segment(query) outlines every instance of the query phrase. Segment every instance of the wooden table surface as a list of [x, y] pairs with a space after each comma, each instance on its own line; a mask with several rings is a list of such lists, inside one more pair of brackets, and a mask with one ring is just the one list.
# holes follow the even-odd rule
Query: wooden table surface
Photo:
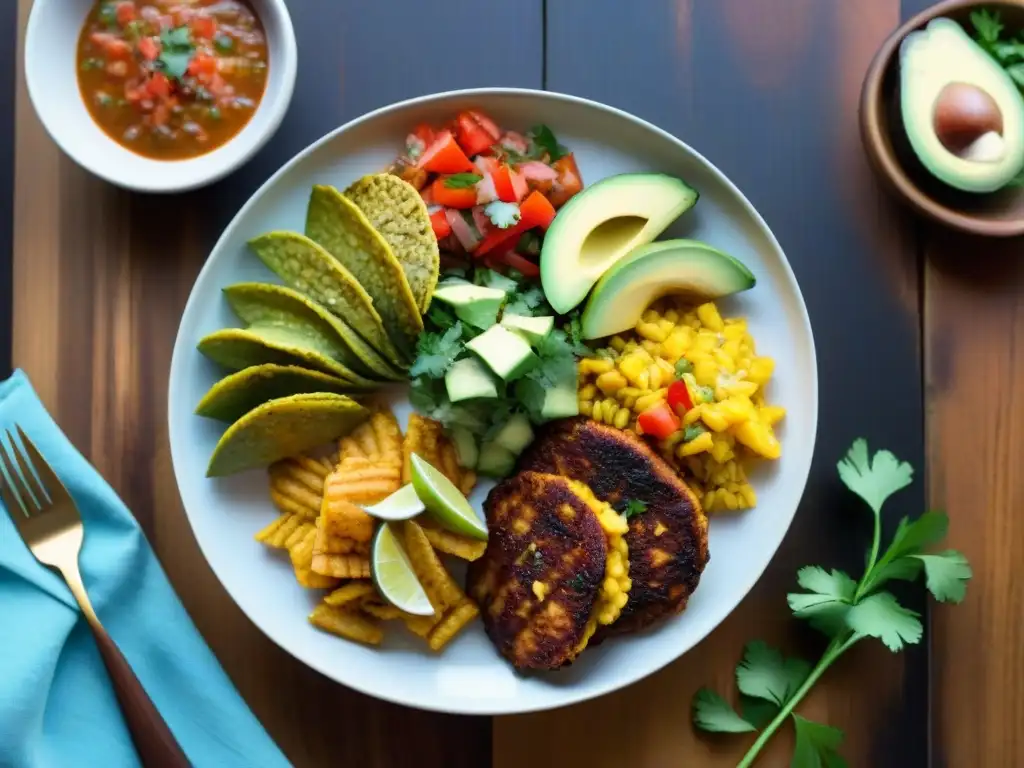
[[[302, 58], [294, 101], [278, 134], [245, 168], [208, 189], [178, 196], [131, 195], [89, 176], [59, 152], [38, 122], [25, 92], [19, 36], [17, 76], [0, 79], [0, 245], [0, 318], [0, 364], [24, 368], [60, 425], [135, 511], [188, 611], [249, 704], [295, 765], [458, 766], [733, 766], [749, 740], [699, 737], [689, 725], [689, 699], [700, 684], [726, 688], [745, 641], [760, 637], [794, 652], [820, 653], [821, 641], [789, 618], [784, 596], [801, 564], [859, 567], [866, 533], [864, 521], [839, 485], [833, 466], [853, 438], [862, 435], [926, 470], [889, 512], [916, 515], [928, 505], [948, 510], [952, 520], [949, 544], [966, 552], [976, 572], [965, 603], [955, 608], [927, 606], [920, 591], [909, 598], [928, 618], [925, 643], [897, 657], [876, 643], [863, 643], [828, 672], [801, 711], [846, 730], [843, 752], [851, 766], [1016, 766], [1024, 753], [1024, 633], [1020, 631], [1024, 594], [1012, 577], [1024, 555], [1024, 487], [1018, 474], [1024, 455], [1024, 357], [1016, 353], [1024, 324], [1024, 243], [972, 240], [933, 229], [898, 209], [871, 178], [858, 141], [856, 114], [859, 86], [872, 52], [895, 25], [927, 4], [925, 0], [592, 0], [295, 0], [290, 4]], [[165, 414], [169, 361], [179, 318], [193, 280], [217, 235], [256, 187], [295, 152], [337, 125], [379, 105], [430, 92], [485, 85], [545, 88], [597, 99], [644, 117], [689, 142], [731, 177], [761, 211], [787, 252], [806, 298], [818, 350], [821, 413], [813, 474], [793, 527], [764, 577], [732, 615], [698, 647], [661, 672], [621, 692], [567, 710], [510, 718], [464, 718], [408, 710], [358, 695], [305, 668], [266, 639], [233, 604], [201, 557], [181, 508], [170, 465]], [[14, 71], [14, 29], [23, 33], [32, 0], [5, 1], [7, 73]], [[788, 765], [789, 737], [783, 734], [765, 755], [762, 766]], [[624, 735], [613, 743], [594, 735], [615, 730]]]

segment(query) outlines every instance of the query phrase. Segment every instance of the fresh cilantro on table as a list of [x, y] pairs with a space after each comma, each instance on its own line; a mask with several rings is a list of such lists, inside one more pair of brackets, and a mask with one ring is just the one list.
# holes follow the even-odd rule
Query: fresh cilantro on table
[[472, 173], [456, 173], [445, 178], [444, 183], [445, 187], [451, 189], [465, 189], [473, 186], [484, 178], [481, 175]]
[[174, 79], [181, 79], [186, 73], [195, 50], [191, 40], [190, 29], [186, 26], [177, 27], [163, 30], [160, 35], [161, 45], [161, 51], [156, 61], [157, 65], [167, 77]]
[[814, 668], [801, 659], [787, 658], [761, 641], [749, 642], [736, 669], [736, 682], [741, 695], [741, 715], [722, 696], [704, 687], [697, 691], [691, 704], [694, 726], [708, 732], [740, 733], [757, 732], [758, 736], [737, 768], [749, 768], [775, 732], [791, 718], [795, 733], [793, 767], [845, 768], [847, 764], [837, 752], [844, 735], [839, 729], [804, 718], [794, 711], [825, 671], [851, 647], [864, 638], [875, 637], [894, 653], [921, 640], [924, 630], [917, 613], [902, 606], [891, 592], [880, 589], [892, 579], [915, 581], [924, 570], [927, 590], [939, 601], [961, 602], [973, 572], [963, 554], [952, 550], [931, 554], [924, 550], [944, 538], [949, 522], [945, 514], [929, 512], [912, 521], [903, 517], [888, 547], [881, 553], [882, 506], [893, 494], [912, 483], [913, 469], [884, 449], [869, 457], [867, 442], [858, 438], [837, 467], [844, 485], [866, 503], [873, 513], [873, 535], [863, 575], [856, 581], [845, 572], [813, 565], [799, 569], [796, 582], [804, 591], [788, 594], [788, 604], [795, 617], [804, 619], [831, 640]]
[[542, 123], [531, 128], [527, 135], [531, 148], [530, 155], [537, 159], [547, 153], [549, 162], [554, 162], [569, 153], [567, 148], [558, 143], [557, 139], [551, 129]]

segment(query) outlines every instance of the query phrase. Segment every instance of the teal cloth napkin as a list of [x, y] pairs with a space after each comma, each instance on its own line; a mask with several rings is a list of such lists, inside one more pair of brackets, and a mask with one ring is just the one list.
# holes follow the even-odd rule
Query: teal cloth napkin
[[[24, 373], [18, 371], [0, 385], [0, 431], [18, 423], [53, 467], [76, 501], [85, 524], [85, 540], [80, 562], [85, 585], [100, 619], [124, 654], [191, 761], [198, 768], [285, 766], [289, 764], [247, 707], [186, 614], [136, 521], [111, 488], [75, 449], [47, 413]], [[135, 767], [140, 764], [91, 633], [62, 579], [39, 564], [24, 545], [7, 514], [0, 512], [0, 766], [15, 768], [67, 768], [76, 766]]]

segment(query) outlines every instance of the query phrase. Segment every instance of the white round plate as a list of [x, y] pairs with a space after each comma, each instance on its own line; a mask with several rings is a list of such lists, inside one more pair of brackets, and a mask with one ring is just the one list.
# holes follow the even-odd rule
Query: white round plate
[[[742, 194], [702, 156], [669, 134], [626, 113], [590, 101], [540, 91], [487, 89], [428, 96], [383, 108], [339, 128], [300, 153], [259, 189], [225, 230], [196, 281], [183, 316], [173, 354], [169, 391], [169, 427], [173, 464], [184, 507], [204, 555], [232, 598], [266, 635], [301, 661], [340, 683], [379, 698], [419, 708], [465, 714], [507, 714], [549, 709], [596, 697], [635, 682], [676, 659], [710, 633], [747, 594], [774, 555], [793, 518], [809, 473], [817, 424], [817, 376], [812, 335], [803, 299], [787, 260], [769, 229]], [[265, 471], [253, 471], [223, 479], [206, 479], [205, 467], [224, 425], [193, 415], [197, 402], [223, 372], [196, 351], [197, 340], [221, 327], [240, 325], [221, 296], [222, 287], [245, 280], [278, 281], [245, 246], [249, 238], [273, 229], [302, 230], [311, 185], [330, 184], [343, 188], [358, 177], [383, 169], [394, 157], [411, 127], [422, 122], [438, 124], [471, 107], [481, 108], [508, 129], [524, 130], [541, 121], [551, 126], [561, 142], [575, 152], [585, 184], [626, 171], [657, 171], [680, 176], [700, 191], [700, 201], [662, 237], [696, 237], [736, 256], [749, 266], [759, 281], [754, 289], [723, 302], [723, 311], [747, 316], [760, 353], [775, 357], [777, 369], [769, 390], [771, 400], [788, 409], [779, 430], [784, 452], [779, 461], [761, 463], [752, 475], [759, 499], [756, 509], [711, 520], [710, 561], [685, 612], [641, 634], [610, 640], [584, 653], [572, 667], [547, 674], [519, 675], [497, 655], [478, 621], [436, 656], [399, 626], [389, 627], [385, 644], [375, 650], [314, 629], [306, 619], [319, 596], [298, 586], [287, 559], [255, 542], [252, 535], [278, 515], [268, 497]], [[492, 483], [481, 483], [470, 499], [478, 510]], [[397, 410], [403, 429], [410, 409], [406, 401]]]

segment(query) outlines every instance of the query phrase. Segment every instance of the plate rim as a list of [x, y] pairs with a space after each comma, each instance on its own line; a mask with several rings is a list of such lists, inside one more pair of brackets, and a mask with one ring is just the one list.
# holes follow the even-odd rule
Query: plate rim
[[[744, 601], [777, 555], [790, 530], [806, 490], [816, 445], [819, 422], [819, 377], [813, 330], [804, 297], [785, 251], [763, 217], [743, 193], [721, 169], [689, 144], [659, 126], [619, 108], [594, 100], [557, 91], [512, 87], [477, 87], [436, 92], [390, 103], [360, 115], [332, 129], [294, 154], [256, 189], [225, 226], [196, 276], [178, 324], [168, 376], [167, 399], [168, 444], [176, 487], [184, 514], [202, 555], [221, 586], [250, 622], [268, 639], [296, 660], [346, 688], [383, 701], [425, 711], [462, 715], [499, 716], [549, 711], [595, 699], [636, 684], [675, 662], [709, 637]], [[501, 702], [492, 701], [480, 708], [469, 706], [453, 707], [440, 700], [416, 700], [394, 693], [375, 690], [370, 686], [340, 681], [326, 662], [301, 657], [248, 615], [214, 563], [196, 532], [182, 496], [179, 470], [174, 451], [176, 427], [171, 417], [175, 377], [183, 355], [195, 352], [195, 344], [183, 338], [183, 327], [197, 297], [195, 287], [212, 267], [212, 258], [233, 231], [237, 223], [280, 178], [310, 155], [342, 133], [392, 112], [445, 99], [486, 97], [515, 96], [548, 99], [601, 111], [650, 131], [691, 155], [733, 195], [780, 256], [782, 270], [799, 297], [798, 315], [809, 339], [808, 357], [813, 379], [808, 414], [811, 429], [807, 451], [811, 459], [798, 477], [799, 489], [798, 501], [789, 515], [770, 554], [742, 588], [734, 605], [686, 649], [655, 664], [641, 674], [628, 679], [620, 678], [587, 689], [567, 688], [568, 694], [559, 702], [520, 706], [517, 699]], [[503, 702], [514, 706], [499, 706]]]

